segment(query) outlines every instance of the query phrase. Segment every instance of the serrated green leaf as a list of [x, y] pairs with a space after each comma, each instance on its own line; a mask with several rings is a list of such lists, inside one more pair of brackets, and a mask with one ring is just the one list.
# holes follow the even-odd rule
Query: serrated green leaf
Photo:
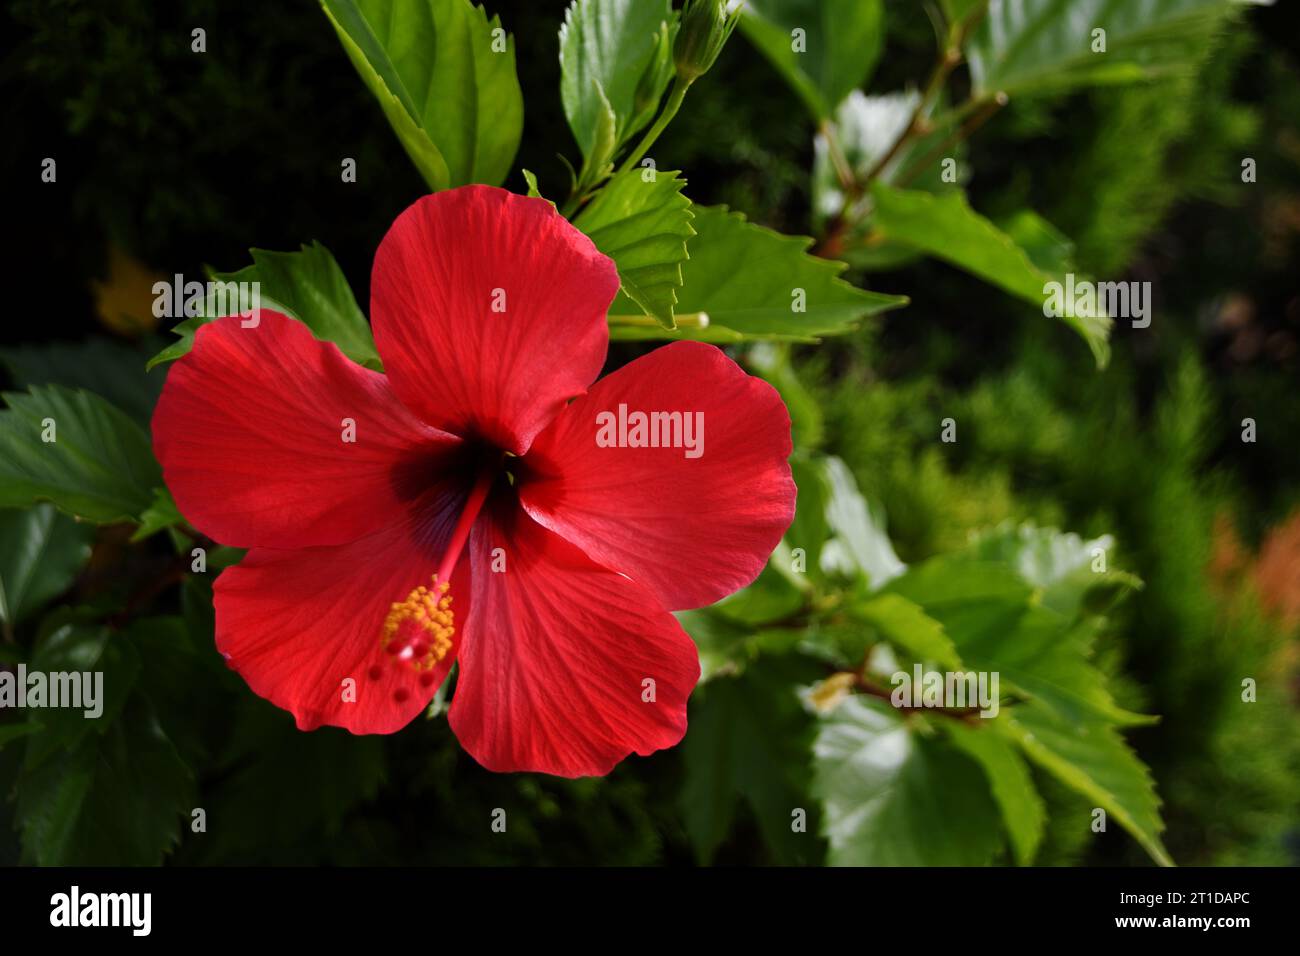
[[320, 0], [321, 5], [361, 77], [376, 98], [406, 151], [433, 192], [470, 183], [500, 184], [507, 176], [522, 134], [523, 112], [522, 94], [516, 74], [514, 40], [502, 29], [498, 16], [489, 19], [484, 9], [465, 0]]
[[1118, 708], [1107, 689], [1103, 675], [1088, 662], [1092, 633], [1089, 623], [1075, 624], [1069, 618], [1035, 602], [1034, 592], [1010, 566], [975, 560], [961, 554], [933, 559], [915, 567], [888, 585], [888, 592], [899, 594], [920, 605], [928, 615], [941, 623], [967, 668], [1000, 673], [1002, 693], [1013, 689], [1035, 697], [1068, 720], [1096, 719], [1126, 724], [1143, 723], [1149, 719]]
[[24, 619], [51, 599], [69, 588], [89, 556], [94, 535], [94, 528], [61, 515], [51, 504], [41, 504], [28, 509], [0, 511], [0, 621], [9, 627]]
[[823, 804], [823, 831], [830, 843], [829, 862], [833, 865], [874, 866], [968, 866], [989, 864], [1000, 844], [999, 812], [978, 764], [938, 736], [922, 733], [886, 703], [855, 695], [845, 699], [822, 719], [814, 746], [813, 793]]
[[[1234, 5], [1228, 0], [990, 0], [986, 15], [965, 46], [975, 97], [1002, 91], [1012, 96], [1054, 94], [1087, 85], [1135, 82], [1192, 68], [1202, 49]], [[1105, 31], [1105, 52], [1094, 52], [1094, 32], [1097, 28]]]
[[650, 121], [673, 74], [671, 51], [678, 20], [669, 0], [574, 0], [567, 10], [560, 32], [561, 94], [567, 120], [584, 156], [584, 171], [606, 167], [623, 144]]
[[853, 90], [864, 85], [872, 72], [883, 48], [884, 30], [883, 4], [878, 0], [746, 0], [740, 26], [750, 40], [774, 65], [801, 97], [816, 120], [829, 118], [838, 104]]
[[126, 344], [104, 338], [95, 337], [76, 343], [59, 342], [39, 345], [27, 345], [0, 349], [0, 360], [11, 372], [15, 389], [26, 389], [32, 386], [53, 384], [71, 388], [82, 388], [98, 395], [146, 425], [149, 421], [165, 378], [164, 372], [143, 373], [143, 366], [152, 349], [142, 351], [143, 343]]
[[[1163, 825], [1159, 815], [1160, 802], [1150, 773], [1111, 725], [1098, 721], [1077, 722], [1065, 718], [1038, 702], [1017, 706], [1006, 719], [996, 721], [997, 728], [1018, 742], [1030, 759], [1073, 789], [1094, 800], [1132, 834], [1158, 864], [1173, 865], [1160, 839]], [[1080, 820], [1079, 826], [1088, 825], [1091, 821]]]
[[[345, 276], [330, 252], [317, 241], [292, 252], [280, 252], [255, 248], [249, 251], [255, 263], [233, 273], [213, 273], [213, 283], [259, 283], [260, 307], [285, 313], [307, 325], [318, 339], [335, 343], [353, 361], [373, 369], [382, 369], [369, 324], [357, 303]], [[181, 338], [150, 360], [149, 367], [179, 358], [191, 349], [195, 332], [200, 325], [229, 313], [229, 308], [219, 308], [217, 303], [229, 300], [215, 295], [203, 300], [203, 315], [190, 318], [173, 329]]]
[[[98, 523], [135, 520], [149, 505], [154, 488], [162, 483], [160, 468], [154, 459], [148, 435], [135, 421], [96, 395], [55, 386], [41, 386], [24, 393], [5, 393], [8, 408], [0, 413], [0, 507], [23, 507], [39, 501], [49, 501], [66, 513]], [[42, 440], [52, 434], [54, 441]]]
[[212, 278], [218, 282], [259, 282], [262, 291], [272, 299], [292, 309], [292, 315], [309, 326], [317, 338], [335, 343], [350, 358], [366, 367], [377, 368], [381, 366], [370, 327], [341, 269], [331, 253], [318, 242], [311, 242], [292, 252], [279, 252], [254, 248], [249, 251], [255, 263], [234, 273], [218, 273]]
[[[1063, 276], [1045, 272], [1034, 263], [1026, 252], [991, 222], [971, 209], [960, 190], [940, 195], [917, 190], [900, 190], [877, 181], [871, 188], [875, 206], [873, 223], [875, 232], [882, 238], [907, 244], [984, 279], [1018, 298], [1042, 308], [1048, 296], [1047, 283], [1061, 281]], [[1089, 346], [1099, 367], [1104, 367], [1110, 358], [1108, 338], [1112, 322], [1109, 317], [1099, 314], [1093, 317], [1063, 316], [1062, 320], [1075, 329]]]
[[885, 593], [853, 604], [849, 611], [852, 617], [874, 627], [888, 641], [921, 661], [932, 662], [950, 670], [958, 670], [963, 665], [959, 653], [939, 622], [928, 616], [918, 604], [896, 594]]
[[[753, 339], [816, 341], [819, 336], [850, 332], [862, 318], [906, 305], [907, 298], [859, 290], [838, 277], [846, 266], [806, 254], [812, 239], [787, 236], [746, 221], [744, 217], [720, 207], [695, 206], [693, 226], [698, 234], [688, 243], [689, 258], [682, 264], [683, 287], [678, 295], [677, 316], [702, 313], [710, 319], [707, 328], [681, 328], [670, 334], [661, 329], [611, 325], [612, 339], [684, 338], [722, 343]], [[621, 293], [610, 308], [611, 315], [635, 314], [636, 306]]]
[[982, 722], [974, 725], [958, 720], [942, 721], [942, 727], [954, 745], [971, 757], [983, 768], [993, 796], [1000, 808], [1015, 860], [1020, 865], [1030, 865], [1043, 837], [1047, 815], [1046, 807], [1034, 784], [1028, 768], [1013, 744]]
[[180, 838], [182, 819], [196, 803], [193, 776], [160, 726], [146, 701], [137, 697], [100, 737], [57, 752], [51, 759], [24, 771], [18, 781], [16, 813], [22, 840], [24, 862], [41, 866], [157, 865]]
[[614, 260], [618, 268], [623, 292], [666, 329], [675, 328], [674, 309], [682, 282], [682, 265], [688, 257], [687, 241], [695, 235], [691, 202], [680, 192], [685, 184], [677, 172], [659, 171], [648, 183], [640, 170], [634, 169], [613, 178], [574, 221], [574, 225], [587, 234], [599, 250]]

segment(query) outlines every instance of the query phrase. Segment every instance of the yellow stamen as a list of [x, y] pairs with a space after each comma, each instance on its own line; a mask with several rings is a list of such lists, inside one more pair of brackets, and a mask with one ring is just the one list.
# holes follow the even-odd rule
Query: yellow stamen
[[[448, 582], [437, 583], [436, 576], [433, 587], [418, 586], [408, 594], [404, 601], [392, 604], [382, 628], [381, 647], [398, 662], [409, 664], [418, 671], [430, 671], [450, 652], [455, 628]], [[412, 626], [402, 627], [409, 622]]]

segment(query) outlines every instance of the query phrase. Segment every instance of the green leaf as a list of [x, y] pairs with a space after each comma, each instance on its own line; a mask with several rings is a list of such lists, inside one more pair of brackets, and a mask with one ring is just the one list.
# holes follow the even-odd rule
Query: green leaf
[[940, 0], [946, 20], [950, 25], [964, 23], [974, 14], [987, 7], [988, 0]]
[[1087, 659], [1091, 649], [1092, 624], [1072, 622], [1069, 618], [1035, 602], [1033, 590], [1008, 566], [972, 560], [959, 554], [933, 559], [910, 569], [887, 588], [920, 605], [929, 616], [941, 623], [965, 665], [971, 669], [999, 673], [1003, 692], [1010, 688], [1035, 697], [1068, 720], [1095, 719], [1127, 724], [1140, 723], [1150, 720], [1117, 707], [1106, 688], [1104, 677]]
[[544, 198], [540, 191], [536, 175], [526, 168], [521, 170], [527, 186], [527, 195], [532, 198]]
[[1016, 243], [1025, 253], [1033, 265], [1043, 272], [1053, 275], [1061, 275], [1073, 270], [1075, 249], [1073, 241], [1032, 210], [1022, 209], [998, 220], [995, 225]]
[[673, 74], [671, 51], [677, 27], [677, 14], [672, 10], [670, 0], [574, 0], [567, 10], [560, 32], [561, 96], [567, 120], [584, 156], [584, 169], [593, 171], [607, 167], [623, 143], [649, 123]]
[[[877, 181], [871, 188], [875, 206], [874, 230], [882, 238], [907, 244], [966, 271], [1041, 309], [1047, 300], [1049, 283], [1059, 281], [1064, 277], [1041, 270], [1023, 249], [991, 222], [971, 209], [962, 193], [958, 191], [937, 195], [917, 190], [900, 190]], [[1110, 317], [1099, 314], [1091, 317], [1064, 316], [1063, 320], [1077, 331], [1089, 346], [1099, 367], [1104, 367], [1109, 359], [1108, 335], [1112, 324]]]
[[1084, 609], [1086, 600], [1092, 592], [1102, 588], [1121, 592], [1141, 586], [1141, 580], [1128, 573], [1109, 569], [1107, 561], [1115, 541], [1109, 534], [1087, 541], [1072, 533], [1063, 533], [1050, 528], [1039, 528], [1027, 523], [1017, 526], [1009, 522], [973, 538], [969, 552], [979, 560], [1000, 561], [1014, 568], [1023, 580], [1038, 590], [1041, 603], [1070, 619]]
[[34, 720], [21, 723], [7, 724], [0, 724], [0, 750], [6, 745], [41, 730], [42, 725]]
[[84, 389], [98, 395], [145, 425], [149, 422], [165, 377], [163, 372], [143, 373], [142, 369], [151, 351], [142, 351], [139, 344], [128, 345], [104, 338], [95, 337], [76, 343], [61, 342], [39, 345], [29, 345], [0, 349], [0, 360], [11, 372], [15, 389], [26, 389], [32, 386], [52, 384]]
[[162, 483], [161, 472], [152, 454], [149, 438], [139, 424], [98, 396], [57, 386], [41, 386], [24, 393], [5, 393], [8, 408], [0, 413], [0, 507], [25, 506], [37, 501], [50, 501], [62, 511], [98, 523], [135, 520], [150, 504], [153, 489]]
[[47, 602], [68, 589], [89, 556], [95, 528], [74, 521], [62, 515], [51, 505], [43, 504], [22, 511], [0, 510], [0, 621], [8, 627], [24, 619]]
[[757, 626], [719, 613], [716, 606], [708, 608], [674, 613], [679, 622], [695, 642], [699, 652], [701, 667], [701, 684], [722, 676], [734, 676], [744, 672], [754, 662], [765, 656], [787, 655], [799, 648], [804, 636], [804, 630], [775, 626], [767, 627]]
[[741, 624], [756, 626], [781, 621], [804, 608], [806, 601], [806, 593], [768, 563], [752, 584], [711, 606], [712, 610], [723, 617]]
[[968, 866], [988, 864], [1000, 846], [999, 810], [983, 780], [980, 765], [936, 735], [914, 731], [920, 721], [907, 721], [886, 703], [855, 695], [841, 702], [822, 720], [814, 746], [813, 793], [824, 804], [823, 831], [830, 843], [829, 862], [833, 865], [870, 866]]
[[1172, 862], [1159, 837], [1163, 827], [1159, 814], [1160, 803], [1149, 771], [1126, 744], [1113, 726], [1099, 721], [1076, 722], [1055, 713], [1041, 703], [1032, 702], [1014, 708], [1008, 719], [996, 721], [998, 727], [1019, 743], [1029, 758], [1070, 787], [1095, 801], [1132, 834], [1157, 863], [1170, 866]]
[[[1227, 0], [990, 0], [988, 12], [966, 45], [974, 96], [981, 97], [1001, 91], [1013, 96], [1054, 94], [1086, 85], [1128, 83], [1188, 70], [1196, 63], [1203, 48], [1233, 5]], [[1093, 52], [1095, 29], [1105, 29], [1105, 52]]]
[[[174, 646], [185, 636], [178, 618], [144, 618], [120, 632], [74, 623], [60, 624], [39, 642], [29, 668], [47, 673], [78, 672], [102, 675], [102, 683], [97, 679], [99, 717], [87, 720], [82, 709], [43, 709], [40, 732], [29, 735], [17, 787], [17, 819], [22, 838], [24, 861], [41, 865], [157, 865], [181, 837], [181, 821], [196, 804], [193, 775], [158, 720], [152, 697], [143, 686], [142, 658], [149, 668], [167, 667]], [[169, 673], [165, 692], [182, 713], [190, 713], [203, 689], [192, 674]]]
[[184, 518], [180, 513], [170, 492], [166, 487], [154, 489], [154, 498], [150, 505], [140, 516], [140, 525], [130, 539], [134, 542], [144, 540], [158, 532], [184, 523]]
[[755, 342], [746, 350], [746, 364], [752, 373], [760, 375], [777, 389], [791, 416], [791, 428], [795, 448], [807, 451], [821, 446], [824, 434], [824, 416], [819, 399], [803, 381], [790, 359], [791, 347], [788, 343]]
[[993, 796], [1000, 808], [1016, 862], [1020, 865], [1030, 865], [1043, 837], [1047, 815], [1046, 807], [1034, 784], [1028, 768], [1013, 744], [1004, 737], [981, 723], [975, 726], [959, 720], [946, 720], [941, 724], [954, 745], [976, 761], [983, 768]]
[[677, 172], [660, 171], [647, 183], [640, 169], [633, 169], [612, 179], [574, 221], [574, 225], [587, 234], [599, 250], [614, 260], [618, 268], [623, 292], [667, 329], [675, 328], [674, 309], [682, 282], [682, 265], [688, 257], [687, 241], [695, 235], [691, 202], [681, 192], [684, 185]]
[[742, 801], [748, 803], [763, 838], [778, 863], [788, 864], [818, 861], [823, 848], [817, 838], [815, 821], [809, 821], [805, 832], [796, 832], [792, 825], [794, 811], [811, 809], [807, 792], [813, 724], [793, 688], [797, 680], [789, 671], [794, 661], [776, 661], [752, 666], [742, 677], [715, 680], [691, 698], [690, 731], [682, 744], [685, 773], [681, 802], [683, 820], [699, 860], [708, 863], [732, 829], [736, 805]]
[[830, 494], [830, 486], [821, 460], [795, 455], [790, 462], [797, 490], [796, 516], [783, 539], [790, 550], [803, 549], [807, 573], [815, 577], [821, 577], [820, 559], [823, 546], [829, 535], [829, 526], [826, 519], [826, 509]]
[[705, 683], [720, 675], [739, 672], [743, 668], [746, 639], [753, 633], [750, 628], [725, 618], [707, 609], [674, 612], [678, 620], [695, 643], [699, 653], [701, 669], [700, 684]]
[[[213, 273], [213, 283], [259, 283], [260, 307], [284, 312], [306, 324], [319, 340], [333, 342], [352, 360], [372, 369], [382, 368], [374, 343], [369, 324], [357, 303], [345, 276], [330, 252], [318, 242], [312, 242], [291, 253], [257, 249], [250, 250], [254, 264], [232, 273]], [[212, 295], [203, 301], [204, 315], [188, 318], [173, 330], [182, 337], [152, 359], [148, 367], [179, 358], [192, 348], [194, 333], [200, 325], [229, 313], [229, 309], [216, 307], [218, 301], [228, 301], [228, 297]]]
[[24, 771], [17, 786], [17, 812], [25, 862], [41, 866], [157, 865], [180, 838], [182, 820], [196, 803], [193, 777], [158, 723], [146, 701], [136, 697], [102, 735], [58, 752], [51, 759]]
[[[683, 286], [678, 296], [677, 315], [704, 313], [710, 318], [707, 328], [682, 328], [668, 337], [662, 329], [611, 326], [612, 339], [684, 338], [721, 343], [751, 339], [817, 341], [818, 336], [850, 332], [862, 318], [906, 305], [907, 298], [863, 291], [838, 278], [846, 266], [806, 254], [812, 239], [786, 236], [746, 221], [742, 215], [728, 212], [724, 207], [694, 206], [696, 235], [688, 245], [689, 259], [682, 264]], [[610, 308], [611, 315], [629, 314], [637, 307], [621, 294]]]
[[827, 119], [851, 91], [864, 85], [871, 74], [882, 51], [884, 34], [883, 4], [878, 0], [746, 0], [740, 26], [750, 40], [769, 59], [801, 97], [816, 120]]
[[[241, 678], [230, 669], [214, 646], [211, 626], [207, 622], [196, 628], [192, 619], [175, 615], [136, 618], [123, 633], [137, 653], [141, 667], [135, 686], [136, 692], [144, 695], [155, 710], [182, 758], [196, 766], [207, 764], [218, 741], [225, 740], [231, 707], [231, 694], [243, 694], [247, 689]], [[212, 615], [212, 595], [209, 576], [195, 574], [186, 576], [183, 586], [191, 598], [201, 593], [207, 604], [206, 613]], [[188, 603], [183, 591], [182, 607]]]
[[928, 616], [918, 604], [896, 594], [885, 593], [854, 604], [849, 610], [851, 616], [874, 627], [888, 641], [921, 661], [933, 662], [949, 670], [959, 670], [962, 665], [959, 653], [939, 622]]
[[833, 536], [825, 544], [820, 558], [823, 569], [851, 575], [862, 574], [872, 589], [879, 589], [904, 571], [905, 567], [898, 558], [885, 531], [883, 523], [860, 493], [852, 473], [839, 457], [828, 457], [820, 463], [829, 491], [826, 507], [826, 519]]
[[211, 831], [203, 849], [205, 859], [261, 862], [277, 856], [277, 850], [307, 843], [316, 853], [322, 836], [336, 838], [349, 812], [358, 804], [375, 797], [385, 776], [384, 738], [374, 736], [356, 736], [329, 726], [306, 734], [296, 729], [292, 716], [245, 693], [234, 715], [229, 746], [219, 757], [220, 783], [210, 794], [209, 816], [228, 823]]
[[321, 0], [321, 5], [363, 81], [374, 94], [407, 153], [433, 192], [474, 182], [498, 185], [506, 178], [521, 138], [523, 119], [522, 93], [516, 74], [514, 41], [501, 27], [499, 17], [488, 18], [484, 9], [465, 0]]
[[[29, 666], [29, 672], [56, 673], [99, 673], [103, 682], [97, 685], [98, 698], [94, 707], [70, 708], [47, 708], [41, 711], [42, 733], [29, 739], [24, 758], [25, 767], [32, 768], [60, 753], [75, 749], [88, 739], [93, 740], [107, 732], [123, 709], [133, 690], [140, 668], [139, 656], [130, 643], [115, 638], [106, 628], [64, 622], [39, 641]], [[99, 709], [99, 717], [87, 718], [84, 712]]]
[[358, 363], [373, 368], [379, 368], [380, 364], [370, 327], [354, 296], [345, 276], [330, 252], [318, 242], [311, 242], [292, 252], [279, 252], [254, 248], [249, 251], [255, 263], [234, 273], [213, 275], [216, 282], [257, 282], [268, 296], [292, 310], [292, 315], [309, 326], [317, 338], [337, 344], [344, 353]]

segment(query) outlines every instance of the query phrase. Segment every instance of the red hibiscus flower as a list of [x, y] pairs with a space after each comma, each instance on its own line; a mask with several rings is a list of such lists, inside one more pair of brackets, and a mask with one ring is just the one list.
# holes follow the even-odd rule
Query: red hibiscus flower
[[[293, 713], [301, 730], [331, 723], [359, 734], [396, 732], [425, 707], [455, 661], [460, 664], [449, 721], [461, 744], [487, 769], [605, 775], [622, 758], [676, 745], [685, 733], [687, 700], [700, 675], [696, 648], [669, 611], [710, 604], [752, 581], [792, 520], [795, 492], [788, 465], [791, 421], [777, 393], [709, 345], [683, 341], [658, 349], [593, 384], [607, 356], [606, 311], [620, 283], [614, 265], [546, 202], [473, 185], [423, 198], [400, 215], [377, 251], [372, 274], [372, 326], [387, 375], [361, 368], [295, 320], [264, 309], [255, 327], [230, 316], [201, 326], [190, 352], [172, 367], [152, 421], [154, 446], [177, 505], [193, 526], [220, 542], [251, 550], [215, 582], [216, 646], [253, 691]], [[649, 439], [633, 413], [672, 412], [701, 426], [691, 449]]]

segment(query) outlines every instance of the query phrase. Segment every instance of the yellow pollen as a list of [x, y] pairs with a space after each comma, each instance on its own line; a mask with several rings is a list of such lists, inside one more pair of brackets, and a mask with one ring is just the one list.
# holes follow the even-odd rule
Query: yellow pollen
[[[398, 662], [409, 664], [418, 671], [430, 671], [451, 651], [455, 628], [448, 582], [441, 582], [431, 588], [421, 585], [412, 590], [402, 602], [393, 603], [382, 627], [381, 647]], [[407, 622], [414, 626], [404, 628]]]

